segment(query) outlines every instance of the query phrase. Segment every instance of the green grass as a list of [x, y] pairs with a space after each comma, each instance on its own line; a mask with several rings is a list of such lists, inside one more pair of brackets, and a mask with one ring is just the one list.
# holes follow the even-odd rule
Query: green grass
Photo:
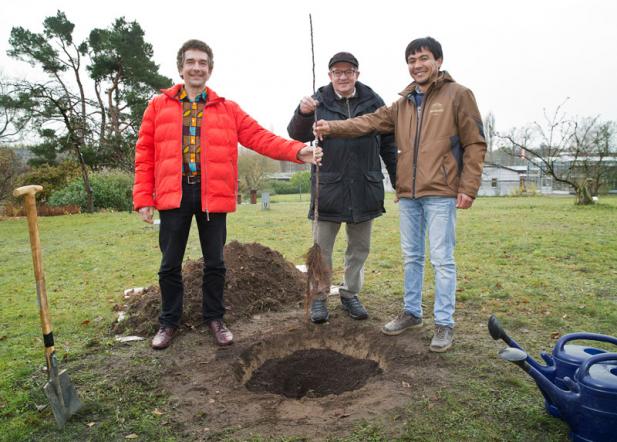
[[[471, 211], [458, 211], [457, 260], [459, 275], [457, 314], [460, 326], [454, 351], [443, 356], [452, 366], [451, 386], [437, 392], [437, 398], [414, 398], [404, 410], [353, 427], [345, 440], [565, 440], [565, 425], [545, 414], [536, 386], [521, 372], [496, 358], [497, 345], [481, 326], [493, 312], [531, 355], [554, 348], [555, 335], [584, 330], [615, 335], [617, 310], [617, 198], [601, 197], [601, 204], [591, 207], [575, 207], [572, 198], [531, 197], [527, 198], [478, 198]], [[172, 424], [162, 425], [162, 418], [150, 412], [167, 401], [155, 387], [157, 374], [156, 360], [138, 356], [129, 361], [123, 380], [105, 378], [92, 364], [104, 364], [114, 345], [110, 331], [114, 305], [121, 302], [123, 289], [154, 284], [160, 257], [155, 232], [133, 213], [99, 213], [39, 219], [45, 274], [58, 356], [77, 384], [87, 408], [61, 432], [57, 431], [48, 409], [40, 413], [35, 406], [47, 403], [41, 387], [45, 381], [43, 352], [27, 228], [25, 219], [0, 220], [0, 440], [122, 440], [131, 433], [139, 434], [141, 440], [178, 440]], [[228, 241], [257, 242], [282, 252], [288, 260], [300, 264], [311, 243], [307, 195], [273, 196], [270, 210], [261, 210], [261, 206], [244, 204], [228, 218]], [[374, 223], [372, 248], [365, 274], [365, 303], [384, 317], [396, 313], [401, 307], [402, 281], [397, 208], [388, 194], [387, 214]], [[344, 235], [340, 235], [335, 246], [335, 282], [342, 279], [341, 267], [345, 246]], [[425, 299], [426, 315], [430, 317], [432, 306], [432, 271], [427, 264]], [[186, 254], [192, 259], [201, 256], [194, 227]]]

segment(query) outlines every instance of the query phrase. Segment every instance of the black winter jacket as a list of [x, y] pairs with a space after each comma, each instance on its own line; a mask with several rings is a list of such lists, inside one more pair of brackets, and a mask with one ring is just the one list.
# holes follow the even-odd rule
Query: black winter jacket
[[[380, 135], [375, 132], [358, 138], [325, 138], [322, 147], [324, 152], [319, 177], [319, 220], [326, 221], [360, 223], [385, 214], [383, 178], [381, 168], [380, 155], [384, 162], [392, 183], [396, 183], [396, 160], [397, 152], [393, 134]], [[321, 87], [314, 96], [318, 103], [316, 119], [333, 120], [343, 120], [373, 112], [385, 104], [383, 100], [370, 87], [356, 81], [356, 95], [351, 98], [338, 99], [331, 84]], [[315, 115], [302, 115], [297, 107], [287, 129], [290, 137], [303, 142], [313, 141], [314, 137], [312, 126], [315, 120]], [[315, 165], [312, 169], [311, 205], [308, 218], [313, 219], [314, 209]]]

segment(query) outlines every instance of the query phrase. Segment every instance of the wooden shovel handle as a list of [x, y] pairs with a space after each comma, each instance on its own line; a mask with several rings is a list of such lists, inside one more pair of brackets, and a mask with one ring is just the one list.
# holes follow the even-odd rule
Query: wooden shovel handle
[[18, 188], [13, 191], [13, 195], [14, 197], [18, 197], [23, 195], [30, 194], [33, 196], [37, 193], [43, 190], [43, 187], [39, 185], [26, 185], [28, 186], [23, 186]]
[[27, 216], [33, 263], [40, 317], [46, 351], [46, 355], [49, 366], [51, 354], [54, 352], [54, 344], [44, 277], [39, 233], [37, 221], [37, 211], [36, 207], [35, 194], [44, 188], [39, 185], [30, 185], [16, 188], [13, 193], [14, 197], [24, 196], [24, 206]]

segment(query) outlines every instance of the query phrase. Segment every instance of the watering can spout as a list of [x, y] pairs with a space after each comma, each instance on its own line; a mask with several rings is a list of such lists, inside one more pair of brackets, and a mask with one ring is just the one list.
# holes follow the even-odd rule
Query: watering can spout
[[[569, 390], [562, 389], [557, 386], [546, 376], [538, 369], [528, 362], [528, 354], [519, 348], [506, 347], [499, 352], [501, 358], [519, 366], [532, 377], [539, 387], [561, 411], [562, 414], [567, 414], [575, 408], [571, 406], [578, 402], [580, 394], [577, 384], [568, 378], [564, 379], [566, 386]], [[564, 416], [567, 421], [569, 416]]]
[[[518, 349], [522, 351], [522, 347], [513, 339], [509, 336], [495, 315], [490, 315], [488, 322], [488, 330], [491, 336], [495, 340], [502, 340], [511, 348]], [[554, 360], [549, 354], [542, 352], [541, 357], [547, 365], [542, 365], [526, 353], [525, 354], [527, 363], [545, 376], [553, 379], [556, 369]]]

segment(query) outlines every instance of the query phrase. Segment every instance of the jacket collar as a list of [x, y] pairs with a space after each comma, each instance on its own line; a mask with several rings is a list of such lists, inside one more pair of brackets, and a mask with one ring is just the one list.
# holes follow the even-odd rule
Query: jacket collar
[[[331, 83], [321, 87], [316, 95], [321, 95], [321, 100], [327, 108], [332, 108], [338, 107], [335, 103], [338, 98]], [[358, 81], [355, 83], [355, 92], [354, 96], [348, 98], [358, 100], [357, 103], [358, 106], [368, 100], [372, 99], [375, 95], [371, 88]]]
[[[442, 87], [444, 83], [454, 82], [454, 80], [450, 74], [446, 71], [441, 71], [438, 76], [431, 85], [430, 84], [426, 91], [427, 92], [432, 89], [438, 89]], [[415, 81], [410, 84], [402, 91], [398, 94], [404, 97], [408, 97], [411, 93], [415, 91], [418, 84]]]
[[[184, 85], [180, 83], [166, 89], [161, 89], [161, 92], [166, 96], [173, 99], [177, 99], [178, 94]], [[207, 101], [206, 106], [220, 102], [225, 101], [225, 98], [217, 95], [213, 90], [206, 86]]]

